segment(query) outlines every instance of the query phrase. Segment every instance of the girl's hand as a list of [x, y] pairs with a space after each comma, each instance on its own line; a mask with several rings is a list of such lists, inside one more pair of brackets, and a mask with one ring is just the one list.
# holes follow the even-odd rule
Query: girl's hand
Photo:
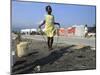
[[58, 22], [59, 28], [61, 28], [60, 24]]
[[40, 28], [41, 28], [41, 26], [37, 27]]
[[54, 24], [59, 26], [60, 29], [60, 23], [58, 23], [54, 22]]

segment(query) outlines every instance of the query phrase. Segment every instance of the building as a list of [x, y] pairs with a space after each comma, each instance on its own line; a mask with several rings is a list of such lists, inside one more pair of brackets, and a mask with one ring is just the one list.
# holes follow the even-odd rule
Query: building
[[[85, 33], [85, 25], [72, 25], [72, 26], [65, 28], [63, 28], [57, 29], [57, 34], [56, 35], [62, 36], [71, 37], [75, 36], [76, 37], [84, 37]], [[37, 29], [33, 28], [31, 29], [22, 29], [21, 32], [23, 34], [29, 35], [33, 34], [37, 34], [40, 35]], [[91, 34], [95, 35], [95, 30], [97, 30], [93, 27], [88, 27], [89, 32], [88, 30], [89, 34], [89, 35], [93, 35]], [[43, 33], [45, 30], [46, 29], [42, 29]]]
[[59, 35], [62, 36], [72, 37], [73, 36], [83, 37], [84, 35], [84, 25], [75, 25], [65, 28], [60, 28], [59, 31]]
[[21, 32], [21, 34], [24, 34], [29, 35], [33, 33], [36, 33], [37, 31], [37, 29], [22, 29]]
[[[39, 34], [38, 30], [34, 28], [30, 29], [22, 29], [20, 32], [22, 33], [20, 34], [29, 35]], [[44, 29], [41, 30], [44, 32]]]
[[19, 32], [21, 32], [21, 34], [26, 34], [26, 35], [30, 34], [31, 30], [29, 29], [23, 29]]

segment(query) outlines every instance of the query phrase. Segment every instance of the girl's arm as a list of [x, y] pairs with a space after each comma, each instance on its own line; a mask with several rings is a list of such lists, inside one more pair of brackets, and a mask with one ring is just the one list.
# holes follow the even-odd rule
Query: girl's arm
[[58, 25], [60, 29], [60, 23], [55, 22], [55, 17], [53, 15], [54, 21], [54, 25]]
[[60, 29], [60, 23], [54, 22], [54, 24], [59, 26]]
[[42, 26], [45, 24], [45, 19], [39, 26], [40, 29], [41, 27]]

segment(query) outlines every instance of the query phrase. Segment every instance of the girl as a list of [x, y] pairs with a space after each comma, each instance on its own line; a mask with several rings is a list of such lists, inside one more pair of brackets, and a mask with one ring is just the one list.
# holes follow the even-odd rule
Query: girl
[[57, 24], [60, 28], [60, 24], [55, 22], [54, 20], [54, 16], [50, 13], [52, 13], [52, 9], [50, 5], [49, 5], [45, 7], [47, 8], [46, 9], [47, 15], [45, 15], [45, 19], [39, 26], [40, 29], [41, 27], [41, 26], [45, 24], [45, 33], [47, 37], [48, 42], [47, 40], [47, 42], [49, 50], [52, 50], [53, 39], [55, 34], [55, 30], [56, 32], [54, 25]]

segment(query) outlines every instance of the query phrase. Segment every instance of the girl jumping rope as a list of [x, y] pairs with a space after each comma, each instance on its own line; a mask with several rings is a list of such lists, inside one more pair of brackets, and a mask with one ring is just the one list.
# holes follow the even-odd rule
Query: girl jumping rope
[[45, 25], [45, 31], [44, 31], [47, 37], [47, 42], [49, 50], [52, 50], [53, 39], [56, 32], [55, 26], [53, 25], [58, 25], [60, 28], [60, 24], [55, 22], [54, 17], [51, 13], [52, 13], [52, 9], [50, 5], [48, 5], [47, 7], [46, 5], [46, 9], [45, 7], [47, 14], [46, 16], [45, 14], [45, 19], [39, 26], [40, 30], [41, 28], [41, 26]]

